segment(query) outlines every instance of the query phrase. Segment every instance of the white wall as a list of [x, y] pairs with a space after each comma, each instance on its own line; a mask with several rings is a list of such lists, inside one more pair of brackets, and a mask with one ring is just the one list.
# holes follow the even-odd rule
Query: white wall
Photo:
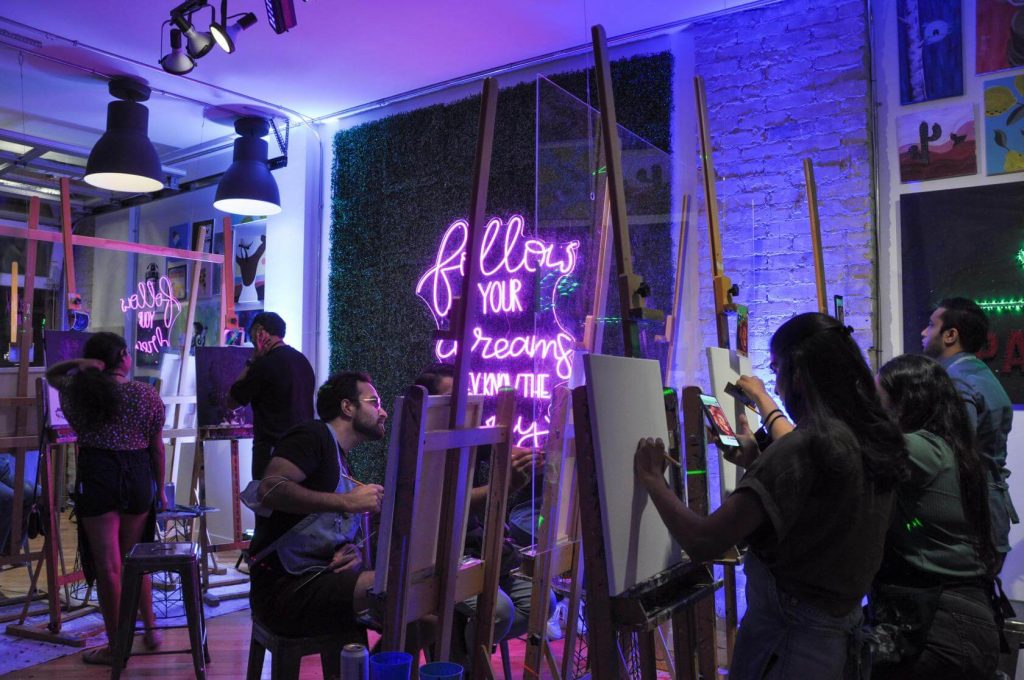
[[[963, 36], [964, 96], [900, 106], [896, 6], [896, 0], [874, 0], [870, 3], [873, 16], [874, 65], [876, 75], [878, 198], [880, 262], [880, 344], [883, 362], [904, 351], [917, 352], [920, 347], [902, 347], [903, 325], [900, 225], [900, 197], [905, 194], [1021, 181], [1022, 175], [1012, 174], [989, 177], [984, 174], [986, 167], [983, 112], [981, 106], [984, 81], [1007, 76], [1007, 72], [975, 76], [976, 0], [964, 0], [962, 4]], [[900, 184], [896, 118], [917, 111], [941, 108], [966, 102], [974, 104], [979, 171], [976, 175], [906, 184]], [[1024, 408], [1016, 407], [1008, 448], [1008, 466], [1014, 473], [1009, 480], [1011, 495], [1019, 508], [1024, 507]], [[1012, 599], [1024, 600], [1024, 523], [1012, 527], [1010, 536], [1011, 552], [1002, 573], [1007, 593]]]

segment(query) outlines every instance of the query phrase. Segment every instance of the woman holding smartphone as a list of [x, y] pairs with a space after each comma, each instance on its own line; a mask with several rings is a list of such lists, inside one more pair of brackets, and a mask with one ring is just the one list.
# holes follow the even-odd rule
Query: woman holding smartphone
[[771, 341], [771, 365], [777, 376], [777, 391], [797, 426], [761, 453], [748, 428], [741, 427], [739, 447], [727, 451], [727, 457], [747, 470], [736, 489], [710, 517], [701, 517], [687, 508], [666, 484], [664, 445], [649, 439], [641, 442], [635, 455], [635, 471], [674, 538], [695, 562], [712, 559], [733, 545], [745, 542], [751, 547], [744, 564], [748, 608], [741, 625], [730, 672], [732, 680], [760, 678], [810, 678], [821, 679], [857, 677], [860, 661], [861, 602], [881, 561], [885, 533], [888, 528], [895, 485], [908, 474], [903, 436], [884, 410], [875, 389], [873, 377], [849, 329], [827, 315], [809, 312], [790, 319], [778, 329]]

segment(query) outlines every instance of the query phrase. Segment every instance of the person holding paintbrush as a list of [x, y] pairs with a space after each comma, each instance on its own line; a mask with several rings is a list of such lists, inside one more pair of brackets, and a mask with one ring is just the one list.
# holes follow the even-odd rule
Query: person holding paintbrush
[[777, 390], [797, 427], [761, 451], [748, 428], [740, 427], [740, 446], [726, 451], [727, 458], [747, 469], [736, 489], [710, 517], [701, 516], [688, 509], [665, 482], [665, 444], [647, 438], [638, 444], [634, 464], [637, 481], [646, 489], [671, 534], [694, 561], [709, 560], [742, 541], [751, 546], [744, 564], [748, 608], [740, 627], [730, 671], [730, 679], [791, 678], [856, 678], [861, 660], [860, 630], [863, 618], [860, 604], [880, 566], [897, 484], [910, 474], [904, 437], [880, 402], [871, 372], [848, 327], [826, 314], [810, 313], [795, 316], [780, 327], [771, 339], [771, 365], [777, 376]]
[[258, 504], [256, 530], [250, 547], [251, 603], [253, 617], [278, 635], [298, 637], [335, 633], [350, 641], [365, 641], [365, 630], [356, 620], [356, 614], [368, 608], [367, 592], [373, 581], [373, 571], [364, 571], [360, 549], [369, 537], [361, 536], [361, 513], [380, 513], [383, 491], [380, 485], [359, 483], [349, 472], [346, 453], [360, 443], [384, 438], [387, 414], [369, 376], [356, 371], [333, 374], [317, 392], [316, 408], [319, 419], [292, 428], [279, 440], [257, 491]]

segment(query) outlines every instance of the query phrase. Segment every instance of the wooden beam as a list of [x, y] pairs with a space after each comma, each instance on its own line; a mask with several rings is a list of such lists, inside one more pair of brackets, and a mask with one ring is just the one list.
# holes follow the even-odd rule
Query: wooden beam
[[[225, 259], [222, 255], [154, 245], [136, 243], [81, 235], [73, 235], [70, 242], [74, 246], [90, 247], [121, 252], [125, 252], [164, 257], [171, 257], [193, 261], [199, 261], [223, 264]], [[29, 233], [23, 228], [0, 223], [0, 237], [5, 237], [60, 244], [64, 245], [64, 238], [61, 232], [37, 230], [33, 233]]]

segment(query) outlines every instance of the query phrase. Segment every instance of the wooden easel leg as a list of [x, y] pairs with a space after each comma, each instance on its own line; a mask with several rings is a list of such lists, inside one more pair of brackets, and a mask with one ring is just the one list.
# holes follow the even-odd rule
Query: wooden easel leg
[[731, 664], [736, 639], [738, 618], [736, 570], [735, 564], [724, 564], [724, 573], [726, 644], [726, 665]]
[[583, 568], [582, 547], [582, 541], [578, 541], [575, 546], [573, 559], [572, 578], [570, 589], [566, 625], [565, 644], [563, 648], [562, 669], [562, 679], [572, 678], [572, 666], [574, 662], [580, 606], [582, 599]]
[[714, 602], [714, 596], [701, 601], [692, 611], [692, 617], [696, 639], [696, 650], [700, 677], [708, 680], [716, 678], [718, 672], [716, 630], [716, 618]]
[[647, 631], [636, 633], [636, 639], [641, 678], [644, 680], [654, 680], [657, 676], [655, 630], [652, 629]]
[[695, 636], [696, 622], [692, 607], [684, 611], [677, 611], [672, 618], [673, 645], [675, 657], [675, 680], [697, 680], [694, 659], [696, 651]]

